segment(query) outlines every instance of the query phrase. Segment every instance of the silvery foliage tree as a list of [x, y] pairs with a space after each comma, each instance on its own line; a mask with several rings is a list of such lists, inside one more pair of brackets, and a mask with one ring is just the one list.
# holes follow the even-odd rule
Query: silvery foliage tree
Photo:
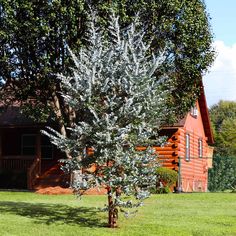
[[[89, 47], [81, 49], [77, 56], [70, 52], [75, 66], [72, 77], [59, 76], [63, 90], [62, 95], [66, 102], [76, 114], [75, 122], [72, 128], [69, 128], [70, 134], [69, 138], [50, 128], [45, 134], [51, 138], [52, 143], [65, 152], [69, 153], [72, 159], [64, 160], [65, 168], [68, 172], [79, 171], [80, 174], [72, 184], [72, 188], [81, 194], [87, 189], [94, 187], [107, 188], [108, 197], [109, 225], [113, 228], [116, 223], [117, 209], [131, 208], [140, 206], [143, 199], [149, 196], [148, 187], [156, 184], [156, 177], [155, 172], [157, 165], [157, 157], [152, 147], [163, 142], [163, 138], [158, 137], [158, 131], [161, 125], [166, 122], [166, 115], [171, 113], [166, 104], [168, 96], [171, 92], [171, 81], [167, 77], [155, 78], [155, 71], [169, 58], [166, 51], [159, 52], [155, 55], [148, 56], [151, 42], [145, 43], [143, 39], [145, 32], [144, 28], [139, 22], [138, 18], [128, 27], [124, 29], [120, 28], [118, 16], [111, 16], [108, 34], [104, 34], [98, 26], [97, 18], [94, 13], [91, 21], [87, 37]], [[135, 196], [136, 200], [121, 200], [124, 195]], [[168, 91], [162, 88], [169, 87]]]

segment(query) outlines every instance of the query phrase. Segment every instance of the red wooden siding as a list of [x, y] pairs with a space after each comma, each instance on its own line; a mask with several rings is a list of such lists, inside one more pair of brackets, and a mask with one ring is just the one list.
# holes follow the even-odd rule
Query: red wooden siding
[[[158, 154], [161, 164], [165, 167], [178, 171], [179, 175], [179, 181], [178, 186], [185, 192], [203, 191], [203, 192], [207, 191], [208, 175], [209, 157], [209, 148], [206, 135], [205, 135], [203, 123], [198, 103], [196, 103], [197, 108], [198, 112], [197, 116], [194, 116], [189, 113], [185, 120], [184, 125], [177, 127], [167, 128], [162, 131], [164, 135], [168, 135], [167, 141], [167, 145], [164, 147], [155, 147], [156, 151]], [[186, 160], [186, 134], [188, 134], [190, 138], [190, 156], [189, 160]], [[202, 157], [199, 157], [199, 140], [203, 141], [202, 142]]]
[[[167, 142], [168, 144], [163, 147], [154, 147], [158, 155], [158, 159], [159, 159], [161, 165], [168, 168], [176, 170], [178, 170], [178, 158], [179, 144], [177, 132], [176, 132], [169, 138], [168, 138]], [[168, 130], [168, 134], [170, 131], [171, 130]]]
[[[193, 132], [188, 131], [183, 128], [179, 129], [180, 134], [179, 137], [179, 149], [180, 167], [181, 183], [181, 187], [184, 192], [203, 191], [205, 192], [207, 189], [208, 172], [207, 171], [207, 160], [206, 156], [207, 152], [207, 148], [208, 146], [206, 142], [206, 139]], [[186, 162], [185, 155], [185, 136], [187, 132], [190, 136], [190, 160]], [[201, 138], [203, 143], [203, 156], [201, 159], [199, 156], [198, 147], [199, 149], [198, 144], [199, 138]]]

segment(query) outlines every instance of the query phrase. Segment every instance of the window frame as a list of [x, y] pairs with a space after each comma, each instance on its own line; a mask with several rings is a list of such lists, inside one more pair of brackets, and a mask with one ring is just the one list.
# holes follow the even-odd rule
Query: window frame
[[186, 161], [190, 161], [190, 134], [188, 133], [186, 133], [185, 138], [185, 159]]
[[[21, 154], [22, 156], [26, 156], [34, 158], [37, 154], [36, 152], [37, 152], [36, 148], [38, 147], [36, 147], [37, 143], [36, 145], [37, 139], [37, 134], [34, 134], [31, 133], [27, 134], [22, 134], [21, 137]], [[41, 152], [41, 159], [46, 160], [50, 160], [54, 159], [53, 155], [54, 153], [54, 149], [52, 144], [51, 143], [47, 144], [43, 144], [42, 137], [41, 138], [40, 146]], [[24, 137], [31, 137], [35, 139], [35, 144], [33, 145], [24, 145]], [[51, 154], [49, 158], [44, 158], [42, 154], [42, 150], [43, 148], [47, 148], [50, 149], [50, 154]], [[34, 148], [34, 154], [29, 155], [25, 154], [24, 153], [24, 148]]]
[[199, 158], [202, 158], [203, 156], [203, 142], [202, 138], [199, 138], [198, 141], [198, 154]]
[[198, 116], [198, 109], [197, 105], [195, 105], [191, 107], [190, 112], [190, 113], [192, 117], [197, 118]]
[[[49, 140], [49, 144], [43, 144], [43, 139], [41, 136], [41, 158], [44, 160], [51, 160], [55, 158], [53, 158], [54, 150], [53, 146], [50, 142]], [[51, 152], [50, 150], [51, 154], [51, 157], [47, 158], [45, 158], [42, 154], [42, 149], [44, 148], [50, 148]]]

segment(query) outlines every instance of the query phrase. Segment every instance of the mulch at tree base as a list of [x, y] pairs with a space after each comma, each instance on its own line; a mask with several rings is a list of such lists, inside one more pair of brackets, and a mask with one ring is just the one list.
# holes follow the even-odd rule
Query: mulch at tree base
[[[68, 194], [72, 194], [75, 192], [72, 189], [68, 188], [63, 188], [59, 186], [55, 186], [57, 187], [48, 187], [39, 189], [35, 191], [35, 193], [42, 194], [55, 195]], [[105, 195], [107, 192], [108, 191], [104, 188], [99, 189], [97, 188], [92, 188], [88, 190], [87, 190], [82, 194], [87, 195]]]

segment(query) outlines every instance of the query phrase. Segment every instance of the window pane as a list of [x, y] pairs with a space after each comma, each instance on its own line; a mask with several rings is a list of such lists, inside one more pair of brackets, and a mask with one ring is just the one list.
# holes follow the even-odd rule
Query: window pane
[[199, 155], [200, 159], [203, 155], [203, 148], [202, 141], [200, 138], [198, 144]]
[[34, 156], [36, 153], [36, 135], [32, 134], [28, 135], [29, 134], [25, 134], [23, 135], [22, 136], [22, 140], [21, 151], [22, 155]]
[[35, 152], [35, 148], [33, 147], [23, 147], [22, 150], [22, 155], [29, 155], [32, 156], [30, 155], [34, 156], [36, 153]]
[[197, 106], [195, 106], [191, 108], [190, 112], [191, 116], [192, 116], [196, 118], [197, 118], [198, 114], [198, 111]]
[[53, 154], [53, 150], [52, 146], [42, 146], [41, 149], [41, 158], [44, 159], [52, 159], [53, 155], [51, 154]]
[[186, 134], [185, 147], [185, 157], [187, 161], [190, 160], [190, 135], [188, 134]]
[[50, 141], [48, 137], [44, 135], [45, 136], [41, 136], [41, 145], [49, 145], [50, 146], [51, 145]]
[[22, 145], [25, 146], [35, 146], [36, 144], [36, 136], [34, 135], [23, 135], [22, 138]]

